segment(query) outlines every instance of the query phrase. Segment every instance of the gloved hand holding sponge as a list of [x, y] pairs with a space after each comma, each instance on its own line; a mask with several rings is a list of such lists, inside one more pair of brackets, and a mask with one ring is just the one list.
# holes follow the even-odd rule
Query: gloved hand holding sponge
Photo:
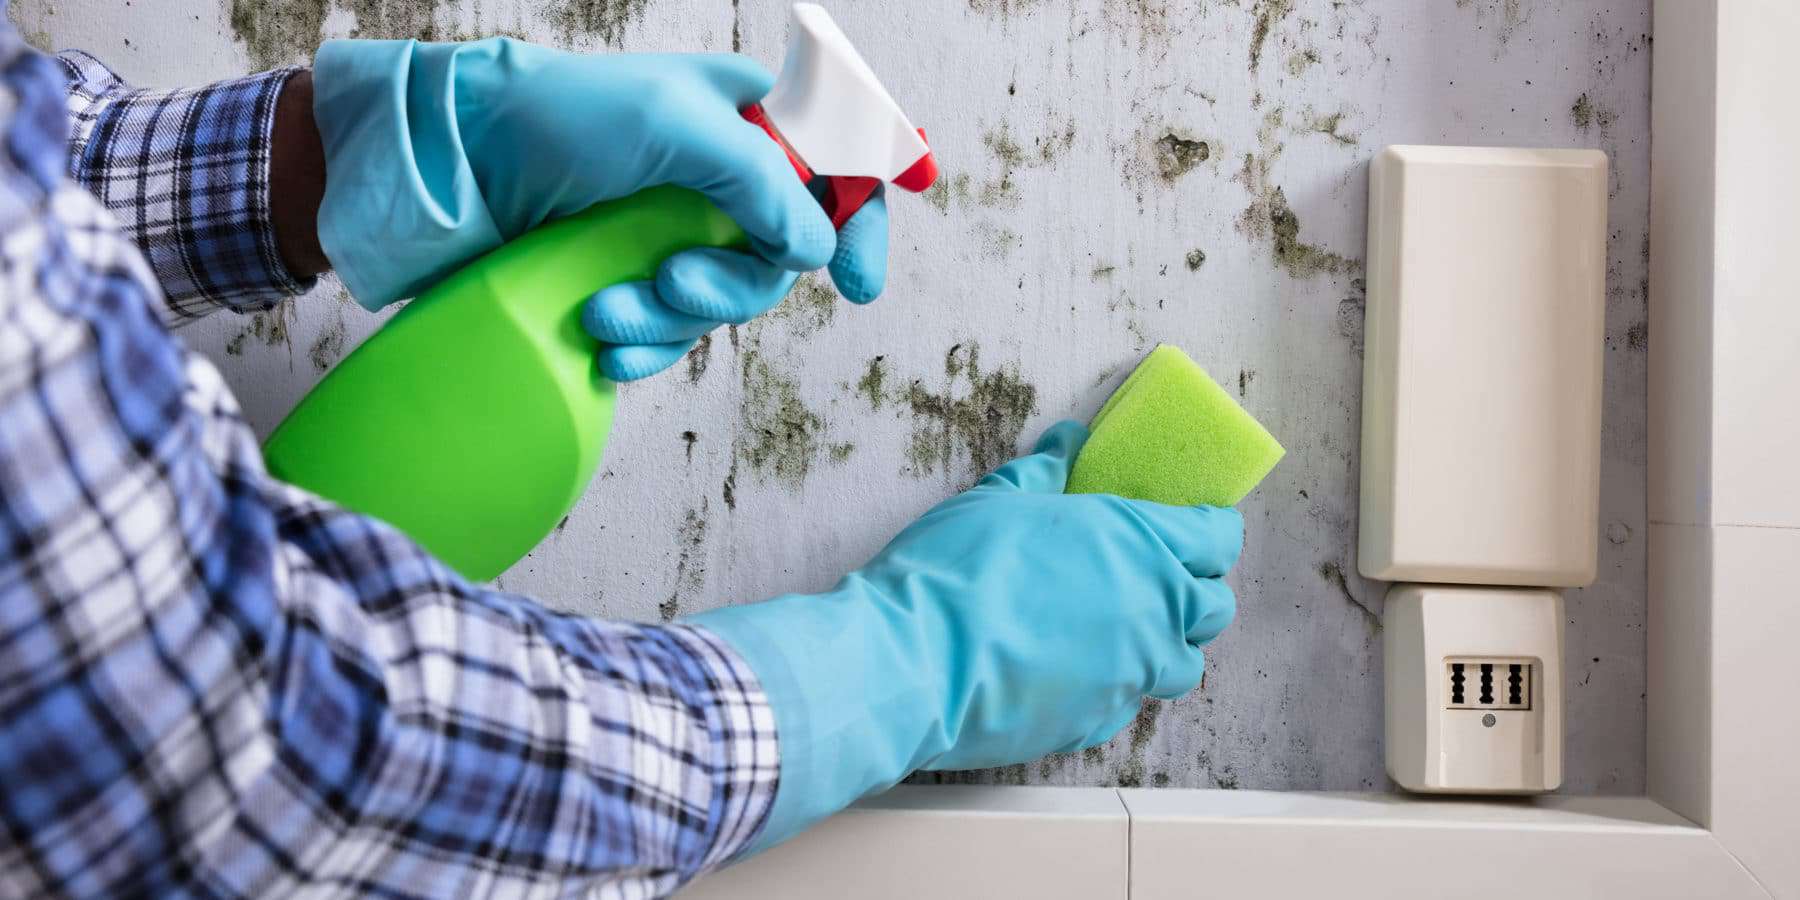
[[1087, 428], [1065, 420], [1046, 431], [1033, 454], [1006, 463], [969, 490], [934, 507], [830, 592], [708, 611], [687, 620], [716, 632], [743, 655], [760, 680], [776, 717], [782, 757], [779, 794], [757, 848], [768, 847], [863, 796], [886, 788], [916, 769], [949, 770], [1003, 765], [1104, 743], [1132, 720], [1145, 696], [1174, 699], [1196, 687], [1204, 670], [1202, 648], [1231, 622], [1236, 602], [1223, 578], [1241, 552], [1244, 521], [1229, 505], [1241, 499], [1276, 465], [1284, 450], [1182, 351], [1163, 345], [1138, 367]]

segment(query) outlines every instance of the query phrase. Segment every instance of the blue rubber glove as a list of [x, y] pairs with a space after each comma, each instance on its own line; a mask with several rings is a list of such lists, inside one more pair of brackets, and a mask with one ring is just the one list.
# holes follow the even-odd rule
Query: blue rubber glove
[[749, 58], [733, 55], [580, 55], [497, 38], [456, 44], [353, 40], [325, 42], [315, 57], [314, 112], [325, 150], [327, 183], [319, 215], [320, 244], [354, 296], [370, 310], [419, 293], [473, 258], [545, 221], [661, 183], [689, 187], [707, 195], [749, 234], [753, 252], [691, 251], [670, 257], [646, 296], [665, 320], [678, 313], [728, 321], [767, 309], [781, 298], [797, 274], [831, 263], [847, 296], [866, 299], [879, 292], [886, 254], [885, 209], [877, 209], [842, 245], [812, 193], [796, 177], [781, 148], [738, 113], [769, 91], [773, 77]]
[[[772, 308], [790, 289], [799, 273], [774, 268], [753, 256], [704, 247], [673, 258], [660, 269], [656, 280], [615, 285], [596, 293], [583, 308], [582, 323], [588, 333], [604, 344], [598, 358], [601, 372], [616, 381], [635, 380], [660, 372], [681, 358], [702, 335], [723, 324], [742, 324]], [[842, 227], [828, 269], [840, 294], [853, 303], [865, 304], [878, 297], [886, 280], [888, 219], [883, 186]]]
[[866, 794], [885, 789], [916, 769], [946, 770], [1003, 765], [1103, 743], [1133, 719], [1144, 696], [1174, 699], [1198, 685], [1203, 669], [1201, 646], [1223, 631], [1235, 613], [1234, 597], [1222, 578], [1241, 550], [1243, 523], [1235, 509], [1173, 507], [1103, 495], [1063, 495], [1070, 465], [1088, 432], [1076, 422], [1063, 422], [1046, 431], [1034, 454], [1004, 464], [972, 489], [933, 508], [828, 594], [789, 597], [702, 613], [687, 620], [712, 631], [741, 653], [760, 680], [775, 715], [782, 762], [774, 810], [754, 848], [771, 846]]

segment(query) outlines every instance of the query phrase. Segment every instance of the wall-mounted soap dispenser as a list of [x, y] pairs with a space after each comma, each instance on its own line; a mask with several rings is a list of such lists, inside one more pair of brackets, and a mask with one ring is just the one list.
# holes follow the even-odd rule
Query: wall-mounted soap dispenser
[[1394, 582], [1386, 606], [1386, 757], [1390, 776], [1409, 791], [1534, 793], [1556, 789], [1561, 779], [1563, 603], [1553, 588], [1584, 586], [1596, 577], [1605, 263], [1607, 161], [1599, 151], [1397, 146], [1384, 149], [1370, 165], [1368, 287], [1364, 377], [1359, 569], [1366, 577]]

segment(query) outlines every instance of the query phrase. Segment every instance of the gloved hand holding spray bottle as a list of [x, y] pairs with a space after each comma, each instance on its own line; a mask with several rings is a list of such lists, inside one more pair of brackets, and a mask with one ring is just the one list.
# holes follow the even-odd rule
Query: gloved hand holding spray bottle
[[[358, 299], [372, 308], [419, 291], [417, 299], [332, 370], [271, 434], [264, 453], [273, 475], [397, 526], [469, 578], [491, 579], [531, 550], [578, 501], [599, 463], [614, 409], [613, 375], [629, 379], [669, 365], [715, 320], [735, 320], [729, 288], [688, 287], [702, 316], [648, 308], [656, 291], [682, 274], [660, 264], [690, 247], [755, 248], [772, 259], [806, 255], [796, 246], [768, 246], [767, 234], [798, 233], [789, 243], [831, 246], [831, 240], [756, 204], [734, 185], [691, 181], [719, 166], [680, 158], [694, 143], [643, 149], [615, 184], [591, 185], [588, 192], [621, 197], [583, 209], [520, 208], [556, 191], [504, 189], [511, 182], [562, 178], [607, 181], [608, 172], [544, 173], [528, 146], [503, 147], [533, 129], [506, 128], [509, 109], [465, 109], [463, 96], [483, 96], [483, 82], [584, 77], [608, 62], [497, 39], [462, 45], [343, 40], [321, 48], [316, 65], [317, 110], [329, 173], [319, 230], [325, 250]], [[813, 3], [795, 5], [791, 43], [779, 79], [763, 99], [741, 111], [784, 150], [801, 184], [811, 182], [834, 229], [853, 229], [878, 208], [882, 181], [920, 192], [937, 176], [929, 149], [828, 14]], [[732, 70], [734, 57], [652, 57], [675, 71], [658, 71], [648, 83], [676, 95], [682, 72], [712, 66], [700, 76], [753, 89], [754, 77]], [[362, 182], [357, 158], [396, 152], [414, 157], [415, 178]], [[850, 298], [868, 300], [881, 278], [833, 259], [833, 275]], [[456, 257], [459, 243], [480, 251], [508, 232], [525, 232], [451, 274], [434, 271], [430, 261]], [[378, 243], [368, 234], [425, 235], [410, 242]], [[445, 146], [462, 148], [467, 159], [443, 160]], [[597, 369], [595, 336], [627, 346], [601, 348]], [[431, 104], [449, 94], [454, 100], [434, 118]], [[597, 149], [618, 137], [595, 135]], [[608, 301], [599, 317], [590, 298]], [[331, 113], [358, 109], [352, 120]]]

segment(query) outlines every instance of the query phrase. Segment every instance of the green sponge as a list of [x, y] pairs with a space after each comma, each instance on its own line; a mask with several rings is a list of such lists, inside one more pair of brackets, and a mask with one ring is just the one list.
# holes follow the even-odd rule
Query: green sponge
[[1245, 497], [1273, 468], [1286, 452], [1272, 435], [1180, 349], [1166, 344], [1157, 346], [1112, 395], [1090, 423], [1091, 434], [1075, 462], [1067, 485], [1067, 493], [1105, 493], [1174, 505], [1233, 506]]

